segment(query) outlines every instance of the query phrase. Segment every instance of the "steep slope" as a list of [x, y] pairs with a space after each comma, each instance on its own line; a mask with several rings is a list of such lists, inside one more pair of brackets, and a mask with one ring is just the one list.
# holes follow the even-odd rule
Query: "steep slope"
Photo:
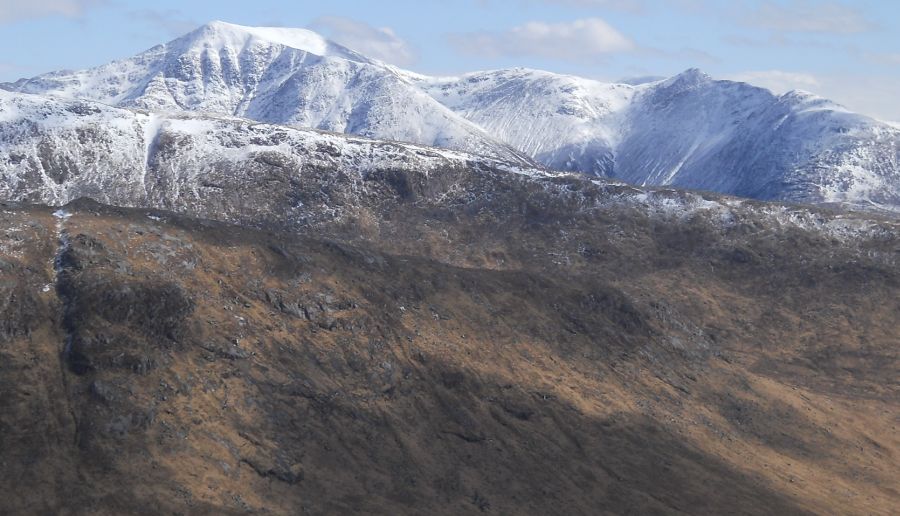
[[811, 203], [844, 202], [858, 206], [896, 210], [900, 204], [900, 131], [864, 116], [854, 114], [824, 99], [803, 92], [791, 92], [777, 98], [766, 90], [741, 83], [713, 80], [695, 69], [642, 90], [628, 109], [626, 134], [617, 149], [617, 164], [613, 176], [639, 184], [660, 184], [716, 191], [760, 199], [777, 199]]
[[0, 213], [0, 475], [0, 513], [137, 514], [355, 514], [645, 514], [888, 514], [899, 504], [896, 419], [900, 393], [896, 372], [900, 277], [896, 223], [749, 203], [719, 203], [671, 192], [632, 194], [577, 178], [545, 178], [453, 170], [370, 177], [366, 220], [339, 217], [288, 233], [255, 231], [157, 211], [114, 209], [83, 201], [59, 209], [4, 204]]
[[167, 112], [176, 111], [209, 112], [250, 118], [258, 121], [340, 132], [388, 140], [404, 141], [461, 150], [527, 163], [527, 158], [489, 136], [480, 128], [455, 114], [412, 85], [406, 75], [391, 66], [369, 59], [306, 30], [244, 27], [221, 22], [213, 22], [169, 43], [155, 47], [134, 57], [85, 71], [53, 73], [2, 86], [11, 91], [93, 100], [116, 106]]
[[615, 150], [621, 137], [621, 111], [630, 104], [637, 88], [621, 84], [606, 84], [581, 78], [525, 69], [514, 69], [471, 74], [458, 78], [425, 78], [419, 80], [419, 85], [436, 99], [456, 112], [553, 169], [582, 172], [599, 176], [611, 176], [615, 168]]

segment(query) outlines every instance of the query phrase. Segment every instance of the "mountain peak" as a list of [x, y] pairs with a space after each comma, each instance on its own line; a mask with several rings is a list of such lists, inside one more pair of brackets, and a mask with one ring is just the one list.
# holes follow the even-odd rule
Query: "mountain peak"
[[680, 82], [699, 83], [711, 80], [711, 76], [705, 73], [701, 70], [697, 68], [690, 68], [672, 77], [671, 79]]
[[307, 29], [279, 27], [257, 27], [245, 26], [216, 20], [203, 25], [173, 42], [181, 43], [188, 47], [221, 48], [229, 47], [236, 48], [241, 48], [253, 42], [264, 43], [283, 46], [323, 57], [338, 57], [358, 61], [367, 61], [364, 57], [349, 49], [335, 43], [315, 32]]
[[690, 68], [666, 80], [659, 83], [662, 88], [668, 91], [672, 89], [679, 91], [690, 89], [708, 82], [713, 79], [708, 75], [697, 68]]

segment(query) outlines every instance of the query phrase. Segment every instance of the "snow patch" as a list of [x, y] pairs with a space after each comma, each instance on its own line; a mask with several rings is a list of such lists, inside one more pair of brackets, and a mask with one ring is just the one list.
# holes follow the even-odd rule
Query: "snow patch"
[[321, 35], [307, 29], [276, 27], [254, 27], [238, 25], [220, 21], [214, 21], [196, 31], [195, 36], [205, 47], [220, 48], [241, 48], [255, 39], [268, 43], [272, 43], [322, 56], [357, 57], [352, 52], [329, 41]]

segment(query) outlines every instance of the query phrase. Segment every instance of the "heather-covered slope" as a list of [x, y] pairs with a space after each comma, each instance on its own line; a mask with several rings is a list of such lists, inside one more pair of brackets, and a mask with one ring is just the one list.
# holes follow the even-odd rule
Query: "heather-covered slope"
[[405, 194], [394, 193], [398, 176], [373, 179], [372, 190], [386, 192], [371, 219], [320, 224], [311, 234], [266, 233], [153, 211], [117, 209], [80, 201], [63, 209], [3, 205], [0, 240], [0, 457], [0, 511], [93, 514], [207, 513], [516, 514], [714, 514], [889, 514], [897, 504], [897, 415], [898, 246], [896, 224], [770, 208], [778, 217], [745, 206], [734, 213], [671, 210], [685, 199], [668, 193], [656, 201], [657, 210], [613, 202], [584, 204], [592, 189], [577, 181], [559, 184], [560, 190], [534, 189], [529, 179], [502, 173], [493, 199], [462, 204], [464, 194], [438, 202], [415, 180]]

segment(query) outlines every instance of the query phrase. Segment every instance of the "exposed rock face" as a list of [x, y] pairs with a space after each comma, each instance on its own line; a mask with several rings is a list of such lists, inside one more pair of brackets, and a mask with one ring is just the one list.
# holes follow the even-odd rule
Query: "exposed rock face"
[[896, 423], [900, 270], [896, 222], [737, 203], [731, 206], [685, 194], [606, 191], [584, 180], [557, 181], [554, 188], [508, 173], [474, 176], [494, 186], [491, 202], [464, 195], [440, 205], [429, 196], [447, 177], [385, 174], [372, 180], [371, 191], [386, 191], [365, 222], [336, 218], [290, 232], [262, 232], [155, 211], [110, 208], [82, 200], [51, 216], [52, 209], [5, 205], [0, 236], [0, 459], [1, 513], [70, 511], [76, 514], [173, 513], [527, 513], [879, 513], [897, 505]]

